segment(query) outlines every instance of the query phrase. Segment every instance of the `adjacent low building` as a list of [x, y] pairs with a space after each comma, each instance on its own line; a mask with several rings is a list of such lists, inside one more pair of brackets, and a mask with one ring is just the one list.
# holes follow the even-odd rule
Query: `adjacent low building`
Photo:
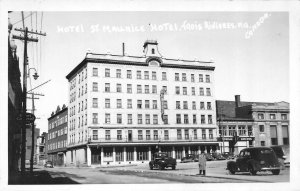
[[208, 62], [193, 60], [167, 59], [160, 55], [156, 41], [145, 41], [144, 46], [144, 56], [136, 56], [87, 53], [83, 61], [72, 70], [66, 77], [69, 83], [68, 138], [67, 164], [72, 165], [99, 165], [122, 164], [141, 163], [151, 160], [153, 154], [159, 151], [166, 152], [178, 160], [189, 153], [212, 152], [218, 150], [216, 114], [214, 92], [214, 67], [212, 62]]
[[66, 163], [67, 142], [67, 138], [68, 116], [68, 108], [64, 105], [63, 105], [61, 110], [59, 106], [58, 105], [56, 112], [52, 112], [51, 116], [48, 120], [48, 128], [46, 147], [48, 161], [52, 161], [54, 166], [64, 166]]
[[218, 126], [219, 126], [219, 139], [222, 151], [224, 152], [231, 152], [238, 153], [242, 148], [254, 146], [262, 146], [285, 145], [285, 147], [289, 147], [289, 103], [285, 102], [277, 102], [273, 103], [267, 102], [244, 102], [240, 101], [240, 95], [235, 95], [235, 101], [230, 101], [218, 100], [216, 101]]

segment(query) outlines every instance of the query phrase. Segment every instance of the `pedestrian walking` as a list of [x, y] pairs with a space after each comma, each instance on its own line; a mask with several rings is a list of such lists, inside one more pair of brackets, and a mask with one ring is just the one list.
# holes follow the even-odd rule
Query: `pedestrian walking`
[[199, 174], [201, 175], [203, 171], [203, 173], [204, 177], [206, 174], [206, 158], [205, 153], [201, 153], [199, 156], [198, 164], [199, 166]]

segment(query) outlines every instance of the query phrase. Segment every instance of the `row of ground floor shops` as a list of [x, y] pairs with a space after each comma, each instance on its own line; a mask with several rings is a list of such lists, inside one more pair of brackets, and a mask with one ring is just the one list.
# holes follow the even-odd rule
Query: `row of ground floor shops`
[[206, 144], [184, 145], [127, 145], [120, 146], [102, 145], [87, 145], [84, 147], [73, 148], [66, 151], [66, 166], [83, 166], [106, 165], [130, 164], [143, 163], [149, 161], [153, 159], [154, 153], [159, 152], [164, 152], [169, 154], [167, 155], [175, 158], [179, 161], [188, 154], [210, 153], [215, 152], [220, 152], [219, 143], [204, 143]]
[[76, 147], [72, 147], [60, 152], [48, 153], [48, 160], [53, 162], [54, 166], [87, 166], [108, 165], [131, 164], [144, 163], [144, 162], [152, 160], [154, 153], [159, 152], [165, 152], [170, 156], [174, 158], [179, 162], [182, 158], [189, 154], [210, 153], [216, 152], [220, 153], [227, 152], [238, 154], [241, 149], [251, 146], [248, 141], [239, 141], [232, 149], [227, 141], [226, 143], [215, 142], [194, 144], [174, 145], [165, 145], [161, 144], [151, 145], [143, 145], [139, 144], [135, 145], [111, 145], [93, 144], [83, 145]]

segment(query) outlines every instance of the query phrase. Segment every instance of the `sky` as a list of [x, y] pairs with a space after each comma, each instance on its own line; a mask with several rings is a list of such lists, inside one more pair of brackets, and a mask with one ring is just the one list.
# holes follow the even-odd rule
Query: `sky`
[[[122, 43], [125, 42], [125, 52], [129, 55], [139, 56], [143, 55], [143, 44], [146, 39], [157, 40], [159, 51], [163, 57], [168, 58], [208, 61], [214, 61], [215, 70], [214, 79], [214, 92], [216, 100], [234, 100], [234, 95], [241, 95], [241, 101], [275, 102], [284, 101], [289, 102], [289, 22], [288, 14], [284, 12], [107, 12], [42, 12], [35, 13], [25, 19], [25, 25], [30, 29], [46, 32], [47, 37], [39, 37], [39, 43], [28, 43], [29, 68], [36, 68], [40, 77], [35, 81], [28, 81], [28, 90], [48, 80], [52, 80], [41, 87], [34, 92], [45, 94], [35, 101], [37, 121], [37, 127], [47, 132], [48, 123], [47, 119], [51, 116], [51, 112], [56, 110], [57, 106], [68, 105], [68, 82], [65, 76], [83, 60], [88, 49], [94, 53], [103, 53], [122, 54]], [[22, 28], [21, 12], [14, 12], [9, 14], [10, 22], [17, 28]], [[23, 43], [18, 40], [14, 40], [18, 47], [17, 53], [20, 58], [20, 63], [23, 63]], [[31, 12], [24, 12], [25, 18]], [[19, 35], [18, 31], [13, 31], [14, 35]], [[34, 74], [34, 70], [30, 69], [30, 75]], [[27, 104], [31, 109], [31, 100]], [[131, 29], [126, 31], [126, 27]]]

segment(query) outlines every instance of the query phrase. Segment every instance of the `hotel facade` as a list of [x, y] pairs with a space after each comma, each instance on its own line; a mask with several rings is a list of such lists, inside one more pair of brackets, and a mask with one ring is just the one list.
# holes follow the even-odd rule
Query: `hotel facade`
[[68, 130], [68, 147], [66, 155], [67, 165], [81, 166], [142, 163], [150, 160], [155, 152], [165, 152], [178, 160], [190, 153], [212, 152], [220, 149], [217, 140], [217, 133], [216, 110], [214, 92], [214, 68], [213, 63], [193, 60], [166, 59], [158, 52], [158, 43], [154, 41], [145, 41], [144, 46], [144, 56], [135, 56], [87, 53], [83, 61], [72, 70], [66, 77], [69, 83]]

